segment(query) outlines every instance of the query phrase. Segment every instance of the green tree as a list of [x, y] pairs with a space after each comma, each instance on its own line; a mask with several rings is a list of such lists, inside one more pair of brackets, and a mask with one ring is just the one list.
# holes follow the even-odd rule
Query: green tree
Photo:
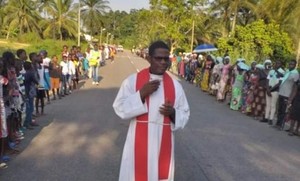
[[292, 41], [286, 32], [282, 31], [279, 25], [274, 22], [271, 22], [267, 24], [262, 20], [259, 20], [245, 26], [237, 26], [235, 36], [233, 37], [226, 37], [219, 39], [218, 43], [218, 47], [221, 54], [228, 53], [235, 59], [241, 57], [246, 58], [246, 60], [253, 60], [262, 61], [267, 58], [271, 58], [275, 59], [279, 58], [285, 60], [285, 58], [291, 55], [293, 51]]
[[48, 15], [47, 19], [43, 19], [40, 24], [43, 28], [43, 34], [45, 37], [49, 36], [54, 33], [55, 35], [58, 34], [60, 40], [63, 40], [64, 36], [75, 37], [76, 37], [77, 33], [77, 14], [76, 9], [72, 8], [73, 1], [71, 0], [53, 0], [49, 2], [49, 6], [45, 9]]
[[[90, 32], [91, 36], [94, 36], [95, 32], [100, 29], [103, 25], [103, 17], [104, 13], [108, 10], [110, 10], [110, 7], [108, 6], [109, 2], [106, 0], [83, 0], [81, 1], [82, 11], [82, 18], [84, 23]], [[99, 26], [100, 24], [100, 28]]]
[[27, 32], [40, 32], [40, 27], [39, 29], [38, 23], [41, 18], [37, 10], [36, 12], [37, 5], [36, 1], [30, 0], [9, 0], [7, 4], [3, 9], [5, 16], [3, 22], [4, 26], [6, 26], [7, 30], [7, 39], [9, 36], [9, 32], [14, 29], [18, 29], [19, 30], [19, 34], [21, 35]]

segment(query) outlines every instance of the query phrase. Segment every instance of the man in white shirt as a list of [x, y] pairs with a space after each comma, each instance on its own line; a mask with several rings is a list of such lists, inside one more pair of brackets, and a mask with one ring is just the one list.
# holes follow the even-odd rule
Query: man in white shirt
[[267, 83], [266, 98], [265, 118], [269, 125], [273, 125], [274, 117], [275, 113], [277, 109], [277, 103], [279, 95], [279, 88], [283, 78], [285, 71], [281, 68], [282, 66], [282, 62], [279, 60], [277, 60], [274, 66], [274, 69], [270, 71], [267, 78], [268, 79]]
[[282, 79], [282, 82], [279, 88], [278, 110], [277, 115], [277, 119], [276, 128], [283, 129], [284, 123], [284, 119], [286, 114], [286, 110], [289, 103], [290, 102], [288, 102], [291, 95], [294, 84], [299, 80], [299, 74], [296, 68], [297, 61], [295, 60], [293, 60], [289, 62], [289, 66], [287, 71]]

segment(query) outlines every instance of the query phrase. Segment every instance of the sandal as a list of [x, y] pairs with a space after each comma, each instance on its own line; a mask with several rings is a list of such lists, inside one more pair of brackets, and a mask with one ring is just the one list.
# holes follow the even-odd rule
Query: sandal
[[8, 165], [5, 163], [0, 163], [0, 169], [4, 169], [8, 168]]

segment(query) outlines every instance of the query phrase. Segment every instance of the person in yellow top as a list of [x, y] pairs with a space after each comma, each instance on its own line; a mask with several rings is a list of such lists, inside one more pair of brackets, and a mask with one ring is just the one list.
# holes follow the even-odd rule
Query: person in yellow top
[[98, 74], [99, 68], [99, 63], [101, 55], [101, 52], [99, 50], [98, 45], [95, 44], [94, 46], [94, 50], [91, 51], [91, 57], [89, 61], [89, 64], [92, 69], [92, 73], [93, 83], [94, 86], [95, 84], [98, 85], [99, 83], [99, 78]]

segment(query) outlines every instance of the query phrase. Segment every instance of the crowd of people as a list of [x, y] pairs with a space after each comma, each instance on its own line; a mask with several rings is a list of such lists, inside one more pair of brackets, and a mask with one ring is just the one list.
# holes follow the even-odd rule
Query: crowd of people
[[114, 47], [105, 45], [101, 46], [96, 44], [87, 48], [85, 52], [82, 52], [80, 47], [74, 46], [70, 49], [65, 44], [60, 55], [54, 55], [50, 58], [46, 50], [42, 50], [38, 52], [31, 52], [27, 57], [27, 52], [23, 49], [16, 50], [16, 55], [10, 51], [4, 52], [0, 58], [0, 148], [0, 168], [7, 168], [7, 163], [10, 159], [9, 154], [19, 152], [17, 146], [24, 138], [25, 130], [32, 130], [39, 125], [37, 118], [44, 115], [45, 111], [45, 99], [49, 105], [53, 101], [68, 95], [78, 88], [79, 80], [93, 78], [92, 85], [99, 85], [99, 67], [104, 65], [106, 60], [114, 61], [116, 51]]
[[193, 54], [185, 55], [179, 52], [179, 56], [171, 56], [172, 63], [169, 69], [185, 80], [197, 86], [204, 92], [216, 97], [217, 101], [227, 103], [231, 110], [239, 111], [249, 116], [253, 116], [256, 120], [267, 123], [276, 129], [283, 130], [286, 122], [290, 121], [290, 128], [286, 130], [290, 136], [299, 135], [300, 119], [300, 90], [299, 73], [296, 68], [297, 63], [296, 60], [291, 60], [286, 67], [280, 59], [271, 61], [267, 58], [261, 65], [254, 61], [249, 65], [247, 65], [245, 59], [238, 59], [234, 62], [229, 56], [217, 57], [207, 54]]

